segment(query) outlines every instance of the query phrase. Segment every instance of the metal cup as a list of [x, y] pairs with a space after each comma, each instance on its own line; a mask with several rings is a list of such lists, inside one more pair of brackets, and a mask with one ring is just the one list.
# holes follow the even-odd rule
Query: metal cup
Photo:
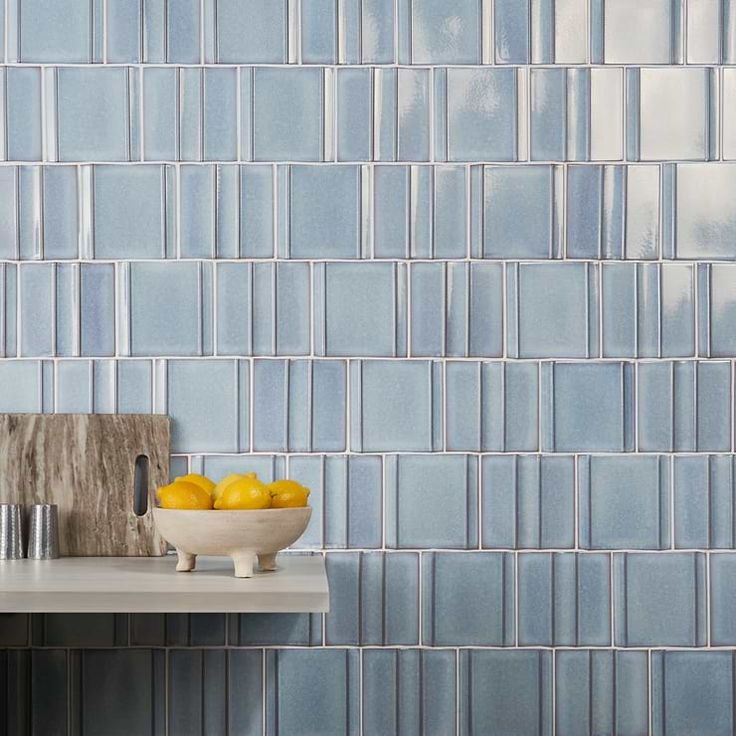
[[8, 560], [13, 559], [22, 559], [24, 556], [23, 522], [22, 507], [20, 504], [9, 504], [5, 503], [0, 505], [0, 559]]
[[37, 504], [29, 506], [29, 532], [28, 559], [55, 559], [59, 557], [58, 518], [58, 507], [54, 504]]

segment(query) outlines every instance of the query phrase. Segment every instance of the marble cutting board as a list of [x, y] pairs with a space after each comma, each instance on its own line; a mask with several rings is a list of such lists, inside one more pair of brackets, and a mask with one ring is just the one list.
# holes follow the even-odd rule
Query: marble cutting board
[[166, 416], [152, 415], [0, 414], [0, 502], [29, 504], [45, 502], [58, 504], [59, 510], [60, 554], [71, 556], [159, 556], [166, 552], [166, 543], [156, 532], [151, 514], [155, 488], [169, 481], [170, 419]]

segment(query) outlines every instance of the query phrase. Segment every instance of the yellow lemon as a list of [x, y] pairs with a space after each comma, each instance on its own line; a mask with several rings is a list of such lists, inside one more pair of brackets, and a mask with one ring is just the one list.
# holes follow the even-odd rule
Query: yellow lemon
[[162, 508], [173, 509], [212, 509], [212, 500], [209, 494], [202, 488], [198, 485], [189, 481], [177, 480], [170, 484], [162, 487], [157, 490], [157, 494]]
[[215, 502], [215, 508], [223, 510], [252, 509], [262, 509], [271, 507], [271, 495], [263, 483], [253, 473], [230, 483], [225, 489], [222, 494]]
[[310, 490], [293, 480], [284, 479], [272, 482], [267, 487], [272, 496], [272, 507], [277, 508], [303, 507], [307, 505]]
[[183, 481], [193, 483], [199, 486], [211, 496], [216, 484], [205, 476], [198, 474], [191, 473], [183, 476], [177, 477], [174, 482]]
[[216, 485], [212, 493], [213, 498], [215, 501], [220, 498], [227, 486], [231, 483], [244, 477], [244, 474], [229, 474], [224, 478], [219, 481]]

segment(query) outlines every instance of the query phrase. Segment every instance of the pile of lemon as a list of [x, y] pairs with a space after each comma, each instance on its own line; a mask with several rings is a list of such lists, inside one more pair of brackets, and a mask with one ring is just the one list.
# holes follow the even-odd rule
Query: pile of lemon
[[284, 479], [265, 484], [254, 472], [245, 474], [230, 474], [217, 483], [202, 475], [190, 474], [178, 477], [170, 484], [159, 488], [156, 492], [161, 508], [174, 509], [203, 510], [211, 509], [224, 510], [248, 510], [274, 508], [290, 508], [307, 506], [310, 490], [293, 480]]

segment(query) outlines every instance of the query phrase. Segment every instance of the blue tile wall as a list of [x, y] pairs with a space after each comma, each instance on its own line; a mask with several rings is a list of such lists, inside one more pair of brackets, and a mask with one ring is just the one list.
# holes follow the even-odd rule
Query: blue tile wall
[[325, 555], [332, 609], [323, 614], [173, 614], [0, 615], [0, 732], [51, 734], [437, 734], [724, 736], [733, 732], [736, 578], [736, 1], [725, 0], [141, 0], [3, 0], [0, 4], [0, 412], [168, 413], [173, 417], [172, 474], [255, 472], [267, 480], [296, 476], [312, 489], [313, 520], [293, 553]]

